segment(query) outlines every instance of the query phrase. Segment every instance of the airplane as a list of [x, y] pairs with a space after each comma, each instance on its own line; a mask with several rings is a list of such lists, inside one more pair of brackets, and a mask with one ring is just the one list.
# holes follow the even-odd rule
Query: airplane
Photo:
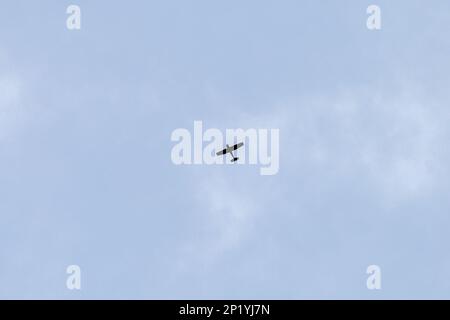
[[234, 156], [232, 151], [235, 150], [236, 150], [244, 145], [244, 143], [243, 142], [239, 142], [241, 143], [236, 144], [233, 146], [226, 145], [226, 149], [224, 149], [216, 153], [217, 156], [222, 155], [226, 155], [224, 154], [230, 153], [232, 157], [231, 163], [232, 162], [234, 162], [238, 160], [239, 158]]

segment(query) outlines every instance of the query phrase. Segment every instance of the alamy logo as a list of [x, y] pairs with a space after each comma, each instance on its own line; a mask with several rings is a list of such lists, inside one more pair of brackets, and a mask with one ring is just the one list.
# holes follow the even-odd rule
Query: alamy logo
[[371, 15], [368, 17], [366, 25], [369, 30], [380, 30], [381, 28], [381, 10], [379, 6], [375, 5], [370, 5], [367, 9], [367, 14]]
[[67, 267], [66, 271], [69, 276], [68, 277], [66, 283], [67, 288], [70, 290], [81, 290], [81, 268], [77, 265], [71, 265]]
[[79, 6], [75, 5], [71, 5], [67, 7], [66, 13], [70, 15], [67, 19], [66, 21], [66, 25], [67, 29], [72, 30], [80, 30], [81, 28], [81, 9]]
[[[203, 132], [203, 125], [202, 121], [194, 121], [193, 138], [189, 129], [181, 128], [175, 129], [171, 135], [171, 141], [178, 142], [172, 149], [171, 155], [171, 159], [174, 164], [179, 165], [204, 164], [208, 165], [237, 164], [261, 164], [260, 175], [274, 175], [278, 173], [279, 169], [279, 129], [226, 129], [224, 136], [221, 130], [214, 128], [209, 128]], [[231, 160], [223, 156], [228, 152], [232, 155]], [[237, 157], [231, 151], [236, 150]], [[207, 142], [205, 146], [202, 143]]]
[[381, 268], [377, 265], [372, 265], [368, 266], [366, 271], [369, 276], [367, 279], [366, 284], [368, 289], [371, 290], [380, 290], [381, 288]]

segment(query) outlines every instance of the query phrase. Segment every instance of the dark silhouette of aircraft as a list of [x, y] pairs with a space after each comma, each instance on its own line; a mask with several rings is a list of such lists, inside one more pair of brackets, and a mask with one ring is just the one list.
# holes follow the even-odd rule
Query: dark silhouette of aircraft
[[232, 157], [232, 160], [230, 161], [234, 162], [238, 160], [239, 158], [234, 156], [232, 151], [236, 150], [244, 145], [244, 143], [242, 142], [239, 143], [234, 145], [235, 146], [230, 146], [227, 144], [225, 149], [222, 150], [216, 153], [217, 156], [224, 155], [228, 153], [230, 153]]

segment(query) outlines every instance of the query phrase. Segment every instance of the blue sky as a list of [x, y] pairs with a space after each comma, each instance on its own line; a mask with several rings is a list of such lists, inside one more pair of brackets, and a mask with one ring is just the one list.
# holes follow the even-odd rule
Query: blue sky
[[[423, 1], [167, 1], [15, 1], [2, 1], [0, 15], [0, 298], [85, 299], [105, 298], [170, 299], [240, 298], [304, 299], [450, 298], [449, 214], [450, 66], [450, 39], [448, 35], [450, 4], [445, 0]], [[280, 172], [275, 176], [261, 176], [255, 166], [175, 166], [171, 161], [171, 132], [178, 127], [192, 129], [194, 120], [202, 120], [206, 128], [280, 128]], [[82, 7], [82, 30], [70, 32], [66, 27], [66, 7], [72, 3]], [[382, 30], [370, 32], [366, 27], [366, 7], [372, 3], [382, 7]], [[78, 264], [82, 271], [82, 291], [71, 291], [66, 288], [66, 266]], [[373, 264], [381, 266], [382, 290], [374, 291], [366, 289], [366, 267]]]

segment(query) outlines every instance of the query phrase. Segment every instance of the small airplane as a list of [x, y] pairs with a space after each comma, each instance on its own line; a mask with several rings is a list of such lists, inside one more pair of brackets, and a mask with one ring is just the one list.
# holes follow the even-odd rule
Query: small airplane
[[238, 160], [239, 158], [234, 156], [232, 151], [236, 150], [244, 145], [244, 143], [242, 142], [239, 143], [234, 145], [235, 146], [230, 146], [227, 144], [225, 149], [222, 150], [216, 153], [217, 156], [224, 155], [228, 153], [230, 153], [232, 157], [232, 160], [230, 161], [234, 162]]

